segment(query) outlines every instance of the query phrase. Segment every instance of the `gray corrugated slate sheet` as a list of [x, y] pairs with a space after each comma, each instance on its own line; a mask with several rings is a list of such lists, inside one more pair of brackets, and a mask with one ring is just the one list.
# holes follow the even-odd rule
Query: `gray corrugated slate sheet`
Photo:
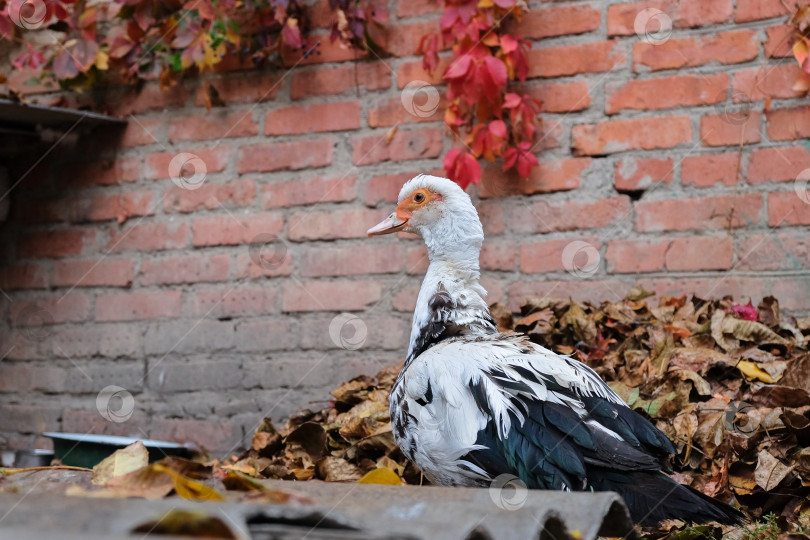
[[528, 491], [522, 504], [515, 510], [504, 509], [495, 503], [489, 489], [394, 486], [325, 483], [316, 481], [297, 483], [278, 481], [266, 481], [271, 487], [295, 492], [312, 499], [312, 505], [262, 505], [243, 503], [196, 503], [175, 498], [156, 501], [137, 499], [91, 499], [44, 493], [39, 488], [32, 493], [0, 493], [0, 538], [74, 538], [95, 539], [142, 538], [143, 534], [130, 534], [133, 528], [145, 522], [158, 519], [172, 508], [193, 508], [220, 517], [240, 538], [258, 540], [324, 539], [497, 540], [592, 540], [599, 536], [634, 535], [632, 523], [620, 497], [613, 493], [567, 493], [543, 491]]

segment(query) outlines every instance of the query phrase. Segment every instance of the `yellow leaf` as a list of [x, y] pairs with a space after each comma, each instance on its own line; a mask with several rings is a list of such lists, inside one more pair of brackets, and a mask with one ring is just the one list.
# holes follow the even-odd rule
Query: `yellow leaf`
[[148, 465], [148, 451], [140, 440], [122, 449], [118, 450], [93, 467], [93, 476], [92, 483], [98, 485], [106, 485], [114, 478], [119, 477], [140, 469]]
[[803, 65], [808, 56], [808, 52], [809, 53], [807, 44], [804, 39], [797, 39], [793, 45], [792, 49], [794, 56], [800, 65]]
[[763, 382], [771, 384], [776, 383], [778, 379], [776, 379], [763, 370], [754, 362], [742, 360], [736, 365], [743, 375], [752, 379], [757, 379]]
[[174, 488], [177, 494], [184, 499], [192, 500], [225, 501], [224, 497], [212, 488], [200, 482], [193, 480], [181, 475], [169, 468], [157, 463], [152, 466], [156, 471], [168, 473], [172, 478], [174, 483]]
[[493, 0], [479, 0], [477, 7], [479, 8], [479, 9], [492, 7], [494, 4]]
[[99, 49], [97, 52], [94, 64], [96, 68], [100, 70], [105, 71], [109, 69], [109, 64], [108, 62], [109, 58], [108, 54]]
[[399, 476], [391, 469], [387, 467], [379, 467], [381, 468], [374, 469], [370, 471], [357, 481], [357, 483], [366, 484], [397, 485], [402, 485], [403, 483]]

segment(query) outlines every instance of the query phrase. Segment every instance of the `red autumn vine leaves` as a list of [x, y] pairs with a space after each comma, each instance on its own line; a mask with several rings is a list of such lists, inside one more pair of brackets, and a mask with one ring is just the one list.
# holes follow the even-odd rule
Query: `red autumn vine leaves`
[[[53, 79], [66, 88], [89, 86], [109, 71], [125, 83], [159, 78], [163, 86], [170, 86], [177, 75], [189, 69], [206, 70], [221, 62], [229, 53], [248, 54], [256, 65], [281, 52], [282, 46], [297, 50], [303, 46], [302, 31], [305, 9], [297, 0], [278, 0], [247, 2], [240, 0], [117, 0], [99, 3], [77, 0], [0, 0], [0, 36], [23, 44], [25, 49], [12, 63], [15, 68], [37, 70], [42, 80]], [[42, 29], [54, 32], [50, 40], [29, 41], [28, 34]], [[96, 30], [100, 24], [104, 27], [103, 35]]]
[[492, 162], [501, 157], [504, 170], [514, 169], [521, 177], [526, 178], [537, 163], [532, 147], [537, 130], [540, 102], [530, 96], [510, 90], [510, 82], [525, 81], [528, 75], [527, 55], [530, 44], [508, 33], [502, 24], [510, 18], [520, 18], [522, 13], [518, 0], [445, 0], [445, 9], [440, 21], [441, 38], [436, 33], [422, 38], [423, 66], [430, 73], [437, 69], [439, 62], [439, 38], [446, 44], [452, 43], [453, 60], [442, 76], [447, 85], [446, 95], [448, 103], [445, 113], [445, 123], [465, 145], [451, 150], [443, 158], [447, 176], [464, 188], [481, 180], [481, 168], [477, 158], [482, 158]]

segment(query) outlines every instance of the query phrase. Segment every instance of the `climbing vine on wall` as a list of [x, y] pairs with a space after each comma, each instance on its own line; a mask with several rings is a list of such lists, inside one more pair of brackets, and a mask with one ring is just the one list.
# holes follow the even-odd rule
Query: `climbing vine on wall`
[[432, 74], [439, 66], [439, 43], [452, 46], [452, 60], [442, 76], [447, 85], [446, 90], [447, 105], [444, 121], [463, 145], [449, 151], [443, 159], [447, 175], [463, 187], [481, 180], [481, 169], [478, 157], [492, 162], [501, 158], [504, 171], [514, 169], [524, 179], [538, 163], [532, 148], [538, 129], [541, 102], [512, 88], [514, 82], [526, 80], [529, 70], [527, 57], [530, 43], [508, 32], [503, 25], [511, 19], [520, 19], [524, 3], [519, 0], [445, 0], [445, 8], [440, 21], [440, 32], [423, 37], [420, 48], [423, 53], [423, 67]]
[[0, 35], [23, 45], [23, 52], [12, 61], [15, 69], [32, 69], [40, 80], [56, 80], [64, 89], [86, 87], [96, 82], [104, 75], [112, 75], [127, 83], [158, 78], [164, 87], [171, 84], [177, 75], [190, 70], [209, 70], [229, 54], [248, 55], [256, 65], [277, 57], [283, 47], [298, 49], [306, 46], [301, 34], [306, 30], [305, 7], [296, 0], [247, 1], [237, 0], [119, 0], [108, 2], [95, 2], [84, 0], [0, 0]]

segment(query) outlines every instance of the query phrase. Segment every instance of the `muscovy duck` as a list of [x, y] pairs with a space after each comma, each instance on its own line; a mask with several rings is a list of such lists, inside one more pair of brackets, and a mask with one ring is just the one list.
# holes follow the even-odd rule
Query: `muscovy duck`
[[486, 292], [479, 283], [479, 254], [484, 238], [482, 224], [468, 195], [454, 181], [422, 174], [406, 182], [399, 195], [397, 208], [389, 217], [367, 231], [370, 236], [406, 231], [423, 237], [431, 261], [417, 298], [407, 359], [390, 395], [390, 412], [395, 439], [401, 449], [434, 485], [487, 487], [500, 474], [513, 474], [529, 488], [577, 491], [617, 491], [624, 499], [635, 522], [646, 526], [672, 517], [693, 522], [739, 523], [744, 517], [738, 510], [668, 478], [666, 459], [676, 451], [671, 441], [650, 422], [630, 408], [592, 369], [580, 362], [537, 345], [523, 335], [499, 332], [484, 299]]

